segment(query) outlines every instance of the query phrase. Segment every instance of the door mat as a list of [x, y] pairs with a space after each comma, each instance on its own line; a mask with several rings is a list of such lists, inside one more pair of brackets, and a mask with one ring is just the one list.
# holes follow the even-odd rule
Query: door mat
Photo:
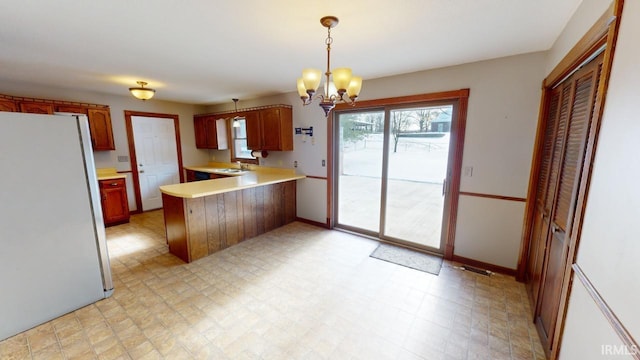
[[370, 255], [370, 257], [407, 267], [421, 271], [430, 273], [435, 275], [439, 275], [443, 259], [438, 256], [423, 253], [400, 247], [384, 244], [380, 244]]

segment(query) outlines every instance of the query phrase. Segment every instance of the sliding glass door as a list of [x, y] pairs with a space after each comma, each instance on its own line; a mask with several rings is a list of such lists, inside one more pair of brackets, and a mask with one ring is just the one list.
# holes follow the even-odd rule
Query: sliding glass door
[[380, 227], [381, 201], [381, 192], [383, 161], [384, 127], [384, 111], [377, 111], [345, 113], [338, 116], [338, 158], [336, 162], [337, 166], [337, 202], [339, 218], [339, 223], [351, 228], [357, 229], [369, 235], [377, 235]]
[[358, 232], [391, 241], [439, 252], [443, 251], [443, 238], [442, 229], [448, 217], [443, 217], [447, 202], [446, 182], [449, 172], [449, 155], [451, 127], [453, 119], [455, 103], [446, 103], [387, 108], [365, 111], [337, 112], [336, 117], [336, 172], [335, 180], [336, 192], [335, 211], [336, 227]]

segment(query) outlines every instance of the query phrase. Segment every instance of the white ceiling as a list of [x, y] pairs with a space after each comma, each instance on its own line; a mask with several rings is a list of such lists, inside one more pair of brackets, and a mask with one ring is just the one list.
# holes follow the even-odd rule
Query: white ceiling
[[332, 30], [332, 68], [347, 66], [366, 80], [391, 75], [549, 49], [582, 0], [345, 0], [341, 1], [265, 0], [93, 0], [66, 0], [48, 1], [26, 0], [0, 0], [0, 81], [6, 80], [123, 95], [141, 79], [157, 90], [156, 99], [199, 104], [224, 103], [235, 97], [246, 99], [267, 95], [295, 91], [295, 82], [304, 67], [324, 68], [326, 63], [325, 30], [318, 21], [324, 15], [336, 15], [341, 23]]

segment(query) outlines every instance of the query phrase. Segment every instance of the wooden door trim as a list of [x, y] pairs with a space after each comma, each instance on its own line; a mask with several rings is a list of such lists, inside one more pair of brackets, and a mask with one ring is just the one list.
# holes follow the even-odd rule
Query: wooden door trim
[[174, 124], [178, 162], [178, 168], [180, 183], [184, 182], [184, 175], [182, 170], [183, 166], [179, 127], [179, 116], [174, 114], [167, 114], [144, 112], [126, 110], [124, 111], [125, 119], [125, 124], [127, 135], [129, 151], [130, 165], [131, 172], [136, 204], [136, 210], [131, 213], [139, 213], [143, 212], [142, 207], [142, 203], [138, 172], [134, 169], [137, 169], [137, 159], [136, 155], [134, 135], [131, 117], [134, 116], [164, 118], [168, 118], [173, 119]]
[[[450, 159], [452, 172], [450, 182], [450, 198], [447, 229], [442, 229], [448, 233], [444, 247], [444, 259], [451, 260], [454, 254], [455, 235], [460, 186], [461, 170], [468, 104], [470, 88], [456, 90], [397, 97], [359, 101], [353, 106], [346, 104], [338, 104], [334, 110], [356, 109], [360, 110], [393, 106], [417, 104], [431, 102], [457, 102], [457, 108], [455, 128], [452, 127], [451, 132], [457, 131], [455, 147], [450, 155]], [[327, 226], [332, 229], [335, 224], [333, 195], [335, 175], [334, 152], [334, 139], [336, 128], [336, 111], [331, 111], [327, 124], [327, 176]]]

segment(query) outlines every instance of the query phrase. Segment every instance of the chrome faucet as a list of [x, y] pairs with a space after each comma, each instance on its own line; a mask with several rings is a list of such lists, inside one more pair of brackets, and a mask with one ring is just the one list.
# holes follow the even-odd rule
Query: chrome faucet
[[244, 171], [249, 170], [249, 164], [246, 164], [239, 161], [235, 162], [238, 164], [239, 168], [239, 169]]

